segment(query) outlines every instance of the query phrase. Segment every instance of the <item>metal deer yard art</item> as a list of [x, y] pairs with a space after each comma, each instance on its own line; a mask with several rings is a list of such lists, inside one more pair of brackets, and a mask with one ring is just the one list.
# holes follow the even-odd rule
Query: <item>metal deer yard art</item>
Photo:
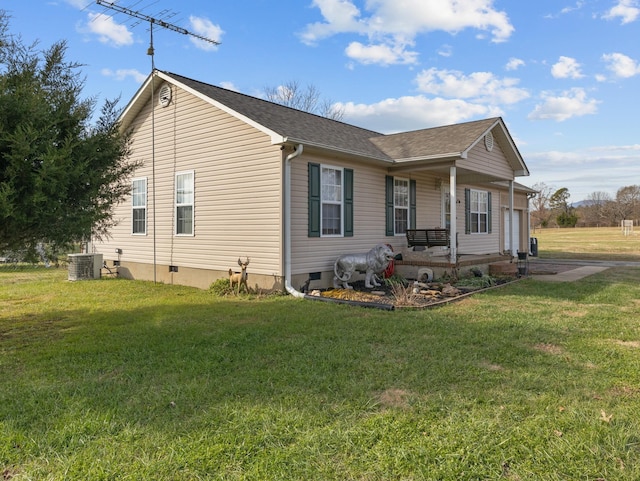
[[247, 277], [248, 279], [247, 267], [250, 261], [248, 256], [243, 263], [239, 257], [238, 260], [238, 264], [241, 268], [241, 272], [237, 273], [232, 270], [234, 269], [229, 269], [229, 276], [230, 286], [233, 291], [234, 285], [237, 285], [237, 294], [239, 294], [241, 286], [244, 286], [246, 292], [248, 293]]

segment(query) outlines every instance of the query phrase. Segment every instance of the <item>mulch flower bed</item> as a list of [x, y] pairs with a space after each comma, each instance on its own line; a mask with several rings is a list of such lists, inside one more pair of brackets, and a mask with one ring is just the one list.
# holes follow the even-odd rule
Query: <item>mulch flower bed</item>
[[484, 277], [471, 279], [483, 279], [483, 281], [477, 280], [466, 286], [464, 281], [472, 282], [467, 279], [454, 283], [444, 281], [440, 282], [415, 283], [411, 281], [404, 283], [385, 283], [381, 286], [372, 289], [366, 288], [363, 281], [356, 281], [352, 283], [353, 289], [332, 289], [311, 291], [310, 295], [342, 301], [377, 305], [390, 306], [394, 308], [421, 307], [432, 307], [468, 296], [469, 294], [507, 283], [516, 279], [511, 277], [497, 278]]
[[[315, 290], [309, 293], [312, 296], [321, 298], [328, 301], [332, 299], [339, 302], [354, 303], [367, 307], [387, 307], [391, 310], [397, 308], [416, 308], [433, 307], [464, 298], [474, 293], [507, 284], [519, 279], [511, 276], [497, 277], [481, 276], [460, 278], [457, 282], [443, 280], [416, 284], [412, 281], [390, 283], [385, 281], [382, 286], [371, 289], [365, 287], [364, 280], [355, 281], [351, 283], [353, 289], [337, 289]], [[574, 264], [570, 265], [550, 263], [538, 264], [532, 262], [529, 266], [528, 275], [537, 274], [554, 274], [575, 268]]]

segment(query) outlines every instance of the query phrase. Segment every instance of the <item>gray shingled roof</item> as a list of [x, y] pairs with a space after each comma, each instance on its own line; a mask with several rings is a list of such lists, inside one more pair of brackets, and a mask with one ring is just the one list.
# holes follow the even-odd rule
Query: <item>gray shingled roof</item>
[[458, 154], [464, 152], [474, 144], [494, 125], [498, 122], [500, 118], [487, 119], [440, 127], [376, 137], [370, 140], [394, 160], [429, 157], [434, 156], [444, 156], [448, 154]]
[[173, 73], [163, 72], [168, 76], [204, 95], [223, 104], [229, 108], [286, 138], [296, 141], [353, 153], [376, 159], [392, 160], [374, 144], [369, 140], [383, 134], [291, 108], [187, 78]]
[[[488, 130], [499, 124], [503, 127], [494, 131], [506, 155], [519, 175], [528, 175], [528, 171], [501, 118], [497, 117], [482, 120], [395, 134], [387, 135], [280, 105], [275, 103], [198, 81], [173, 73], [163, 71], [162, 75], [216, 102], [254, 122], [265, 129], [289, 141], [347, 153], [370, 159], [390, 162], [404, 160], [432, 159], [457, 157], [465, 153], [484, 136]], [[135, 111], [131, 110], [127, 115], [135, 115]]]

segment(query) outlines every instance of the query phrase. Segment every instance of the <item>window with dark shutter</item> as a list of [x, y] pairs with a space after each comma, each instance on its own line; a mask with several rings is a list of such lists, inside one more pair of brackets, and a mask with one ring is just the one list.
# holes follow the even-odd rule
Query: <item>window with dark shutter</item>
[[335, 236], [353, 236], [354, 226], [354, 189], [353, 185], [354, 173], [352, 169], [347, 169], [312, 163], [308, 163], [308, 237]]
[[310, 163], [308, 165], [308, 237], [320, 237], [320, 206], [321, 202], [320, 187], [320, 164]]

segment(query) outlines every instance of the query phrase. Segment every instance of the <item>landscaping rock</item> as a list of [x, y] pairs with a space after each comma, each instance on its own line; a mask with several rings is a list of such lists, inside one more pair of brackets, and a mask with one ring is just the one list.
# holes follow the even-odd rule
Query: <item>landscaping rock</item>
[[442, 295], [446, 297], [456, 297], [460, 295], [461, 293], [459, 289], [450, 285], [451, 284], [447, 284], [443, 287], [442, 291]]

